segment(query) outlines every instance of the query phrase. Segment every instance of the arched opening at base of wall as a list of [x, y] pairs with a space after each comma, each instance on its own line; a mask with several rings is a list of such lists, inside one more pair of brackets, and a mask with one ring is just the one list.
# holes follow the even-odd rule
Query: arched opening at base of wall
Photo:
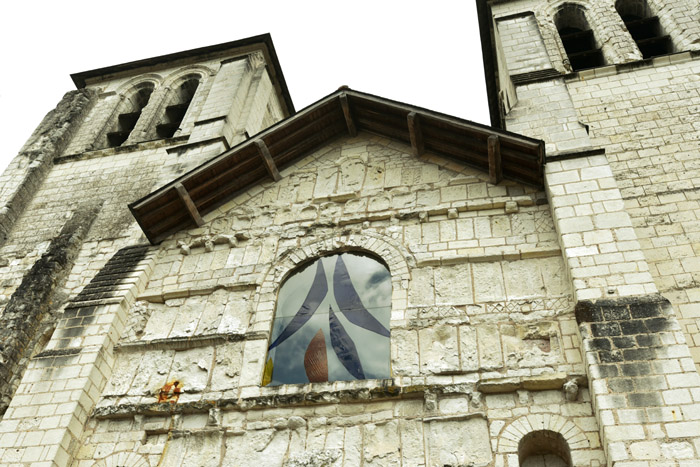
[[113, 125], [113, 130], [107, 133], [107, 147], [117, 147], [123, 144], [128, 138], [135, 126], [141, 114], [143, 109], [148, 103], [154, 88], [153, 83], [145, 83], [140, 86], [122, 102], [117, 118]]
[[561, 434], [550, 430], [538, 430], [526, 434], [520, 441], [518, 448], [519, 465], [522, 467], [572, 467], [572, 463], [570, 449], [567, 442]]
[[185, 81], [174, 90], [174, 94], [165, 109], [165, 113], [160, 123], [156, 127], [156, 132], [159, 138], [170, 138], [178, 131], [200, 82], [200, 77], [197, 75], [187, 77]]
[[658, 16], [654, 15], [645, 0], [618, 0], [615, 4], [616, 9], [624, 22], [630, 34], [637, 44], [640, 51], [645, 59], [667, 54], [672, 53], [673, 51], [672, 43], [669, 35], [665, 35], [660, 24]]
[[586, 18], [586, 12], [581, 6], [572, 4], [564, 4], [558, 11], [555, 16], [555, 23], [570, 63], [572, 70], [576, 71], [605, 65], [604, 59], [601, 49], [597, 46], [594, 34]]

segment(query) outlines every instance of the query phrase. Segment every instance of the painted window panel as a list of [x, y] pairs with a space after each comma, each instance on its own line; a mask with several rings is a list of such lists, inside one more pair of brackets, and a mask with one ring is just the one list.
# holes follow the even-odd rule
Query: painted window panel
[[382, 378], [390, 377], [390, 344], [391, 278], [387, 267], [374, 258], [356, 253], [343, 253], [320, 258], [297, 271], [285, 281], [280, 289], [262, 385]]

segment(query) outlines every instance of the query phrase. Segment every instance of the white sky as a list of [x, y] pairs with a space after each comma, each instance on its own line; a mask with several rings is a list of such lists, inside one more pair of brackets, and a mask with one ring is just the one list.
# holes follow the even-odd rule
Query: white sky
[[207, 0], [155, 2], [126, 0], [113, 2], [43, 0], [6, 2], [0, 15], [0, 40], [3, 63], [0, 75], [0, 170], [4, 170], [46, 113], [58, 103], [64, 93], [75, 88], [69, 74], [175, 52], [221, 43], [270, 32], [295, 106], [299, 110], [344, 85], [366, 92], [482, 123], [489, 123], [475, 0], [396, 1], [392, 0], [356, 0], [349, 2], [290, 0], [212, 2]]

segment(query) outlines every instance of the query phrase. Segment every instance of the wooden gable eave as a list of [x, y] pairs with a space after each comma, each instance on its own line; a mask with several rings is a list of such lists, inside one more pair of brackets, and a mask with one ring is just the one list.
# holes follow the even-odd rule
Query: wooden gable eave
[[417, 156], [428, 152], [452, 159], [488, 173], [493, 184], [504, 178], [536, 186], [543, 186], [544, 142], [420, 108], [343, 88], [337, 91], [221, 154], [130, 205], [129, 209], [151, 243], [157, 244], [173, 233], [200, 225], [202, 217], [259, 182], [280, 180], [280, 170], [312, 151], [340, 136], [356, 135], [358, 131], [366, 131], [410, 145]]

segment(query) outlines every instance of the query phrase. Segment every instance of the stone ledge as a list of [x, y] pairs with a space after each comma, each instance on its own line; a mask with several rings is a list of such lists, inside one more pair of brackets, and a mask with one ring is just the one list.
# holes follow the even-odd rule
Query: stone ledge
[[485, 420], [489, 420], [484, 412], [475, 412], [471, 413], [456, 415], [447, 415], [428, 417], [424, 417], [419, 420], [424, 422], [441, 421], [462, 421], [471, 419], [476, 418], [481, 418]]
[[566, 382], [572, 380], [576, 382], [579, 387], [587, 387], [587, 377], [584, 375], [571, 375], [560, 372], [546, 375], [526, 377], [511, 377], [484, 379], [477, 383], [477, 391], [488, 394], [497, 394], [514, 392], [521, 389], [534, 391], [545, 390], [562, 389]]
[[229, 143], [224, 136], [191, 142], [187, 142], [184, 144], [172, 147], [167, 148], [166, 151], [168, 154], [172, 154], [181, 155], [188, 150], [191, 149], [203, 146], [207, 146], [219, 143], [223, 144], [226, 150], [230, 149]]
[[39, 353], [35, 355], [32, 359], [37, 359], [58, 357], [65, 356], [70, 356], [80, 354], [83, 348], [67, 348], [69, 349], [64, 349], [46, 350]]
[[587, 149], [572, 151], [566, 151], [554, 152], [546, 156], [546, 162], [553, 162], [580, 158], [589, 157], [597, 155], [602, 155], [606, 154], [605, 148], [587, 148]]
[[241, 282], [228, 285], [218, 285], [214, 287], [208, 287], [166, 291], [161, 290], [145, 291], [136, 298], [137, 301], [145, 301], [151, 303], [163, 303], [167, 300], [180, 298], [184, 298], [196, 296], [209, 295], [218, 290], [224, 289], [228, 291], [239, 291], [258, 288], [260, 284], [253, 282]]
[[236, 342], [248, 340], [254, 340], [267, 339], [267, 334], [262, 332], [248, 332], [239, 334], [214, 334], [197, 336], [169, 338], [158, 339], [120, 343], [114, 346], [115, 352], [131, 352], [151, 350], [184, 350], [223, 344], [229, 342]]
[[129, 153], [151, 149], [156, 149], [169, 146], [188, 141], [190, 135], [185, 135], [172, 138], [154, 140], [139, 142], [125, 146], [121, 146], [112, 148], [106, 148], [95, 150], [90, 150], [76, 154], [71, 154], [54, 158], [54, 164], [59, 164], [81, 160], [86, 160], [103, 157], [111, 156], [123, 153]]
[[118, 297], [92, 300], [78, 301], [70, 302], [65, 308], [65, 310], [82, 308], [98, 306], [103, 306], [119, 304], [125, 299], [122, 295]]
[[466, 263], [512, 261], [534, 258], [544, 258], [548, 257], [561, 256], [561, 250], [558, 248], [535, 248], [526, 251], [518, 250], [511, 252], [504, 252], [497, 254], [458, 255], [433, 258], [419, 259], [421, 254], [416, 254], [417, 259], [416, 263], [416, 267], [443, 266]]
[[243, 411], [276, 407], [287, 407], [335, 404], [341, 402], [369, 402], [373, 401], [423, 398], [428, 386], [418, 386], [400, 387], [394, 385], [393, 380], [370, 380], [374, 382], [388, 382], [371, 387], [353, 388], [337, 390], [314, 390], [314, 383], [293, 386], [303, 386], [310, 390], [298, 392], [294, 394], [277, 394], [235, 398], [230, 397], [221, 399], [178, 403], [141, 403], [96, 407], [92, 416], [97, 419], [124, 418], [139, 414], [152, 416], [191, 413], [206, 413], [213, 408]]
[[565, 81], [569, 82], [574, 81], [587, 81], [603, 77], [636, 71], [640, 69], [661, 67], [689, 62], [694, 60], [700, 57], [700, 51], [684, 51], [666, 55], [619, 64], [608, 65], [596, 68], [569, 73], [564, 76]]

